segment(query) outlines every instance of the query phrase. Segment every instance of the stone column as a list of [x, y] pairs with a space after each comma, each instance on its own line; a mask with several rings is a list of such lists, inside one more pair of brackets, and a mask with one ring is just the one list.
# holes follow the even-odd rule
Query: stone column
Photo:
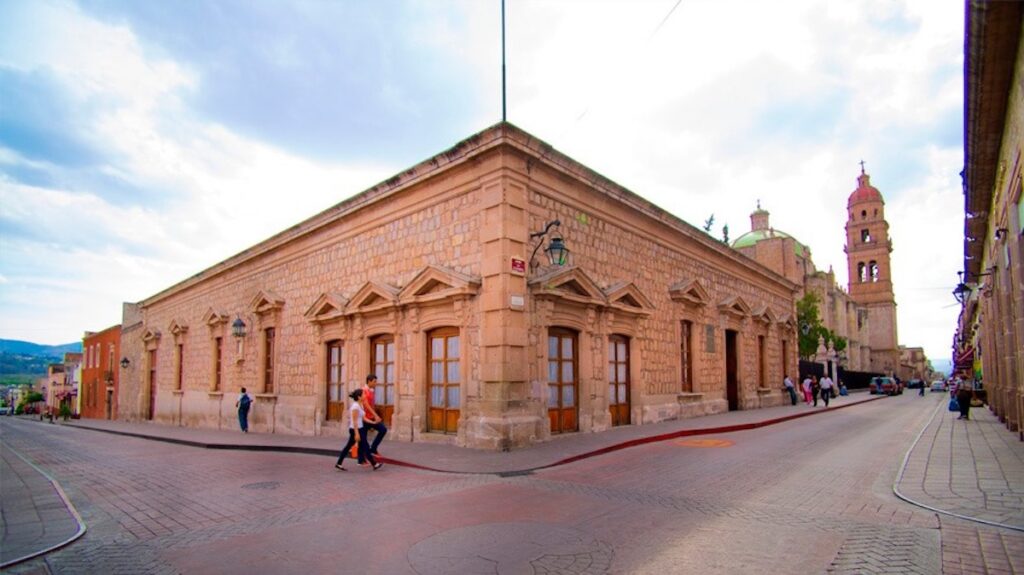
[[482, 224], [480, 228], [482, 283], [480, 293], [481, 303], [480, 342], [481, 351], [480, 370], [481, 387], [479, 396], [467, 410], [467, 444], [472, 447], [503, 450], [532, 443], [538, 435], [538, 428], [542, 421], [536, 399], [531, 399], [527, 382], [526, 356], [527, 338], [525, 309], [526, 277], [513, 269], [512, 258], [523, 260], [529, 255], [527, 218], [528, 191], [526, 182], [507, 169], [509, 162], [516, 160], [511, 156], [503, 156], [503, 168], [497, 175], [482, 182], [480, 191]]

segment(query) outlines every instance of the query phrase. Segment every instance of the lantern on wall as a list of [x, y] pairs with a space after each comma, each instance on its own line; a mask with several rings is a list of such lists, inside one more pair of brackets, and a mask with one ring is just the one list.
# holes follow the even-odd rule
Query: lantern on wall
[[556, 235], [549, 240], [548, 246], [545, 250], [548, 256], [551, 265], [564, 266], [567, 262], [570, 250], [565, 245], [562, 237]]
[[244, 321], [239, 317], [237, 317], [232, 324], [232, 333], [234, 337], [239, 338], [244, 338], [246, 334], [246, 325]]

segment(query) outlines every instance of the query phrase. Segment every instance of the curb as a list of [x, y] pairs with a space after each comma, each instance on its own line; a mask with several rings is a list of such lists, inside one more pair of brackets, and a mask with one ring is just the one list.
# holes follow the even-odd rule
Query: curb
[[[813, 411], [809, 411], [761, 421], [715, 427], [683, 430], [630, 440], [558, 460], [554, 462], [525, 469], [483, 472], [446, 470], [394, 459], [383, 456], [377, 456], [380, 460], [392, 465], [439, 473], [507, 476], [522, 475], [645, 444], [669, 440], [682, 437], [734, 432], [755, 429], [851, 407], [889, 397], [881, 395], [860, 401]], [[296, 453], [336, 457], [338, 453], [338, 449], [330, 449], [293, 446], [247, 445], [212, 443], [150, 435], [132, 432], [102, 429], [68, 423], [68, 427], [201, 448], [227, 450]]]
[[922, 428], [906, 452], [899, 472], [892, 488], [894, 494], [900, 499], [911, 504], [933, 512], [950, 516], [964, 520], [1001, 528], [1024, 532], [1024, 527], [1009, 525], [964, 515], [934, 507], [917, 501], [905, 495], [898, 490], [909, 462], [910, 456], [925, 432], [945, 406], [946, 402], [940, 402], [927, 422]]

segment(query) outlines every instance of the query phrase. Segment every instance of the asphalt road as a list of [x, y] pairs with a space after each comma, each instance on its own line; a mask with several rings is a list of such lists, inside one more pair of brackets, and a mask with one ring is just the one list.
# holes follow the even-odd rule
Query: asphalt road
[[239, 451], [213, 451], [24, 421], [2, 421], [3, 442], [58, 480], [89, 528], [83, 538], [43, 558], [14, 567], [10, 572], [97, 573], [489, 573], [677, 573], [724, 574], [881, 573], [941, 573], [942, 531], [936, 515], [897, 500], [890, 491], [904, 454], [939, 399], [907, 395], [754, 430], [649, 444], [526, 475], [508, 477], [435, 473], [391, 466], [375, 472], [352, 465], [346, 473], [333, 470], [333, 460], [321, 456]]

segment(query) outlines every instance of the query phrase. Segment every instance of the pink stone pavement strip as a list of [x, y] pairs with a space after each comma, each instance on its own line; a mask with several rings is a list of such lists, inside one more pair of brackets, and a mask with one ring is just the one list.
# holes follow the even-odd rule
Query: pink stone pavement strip
[[[692, 435], [713, 434], [752, 429], [836, 410], [885, 397], [855, 393], [849, 396], [837, 398], [829, 408], [807, 406], [803, 404], [730, 412], [695, 418], [644, 425], [623, 426], [599, 433], [577, 433], [555, 438], [547, 442], [508, 452], [496, 452], [456, 447], [451, 445], [426, 442], [416, 443], [385, 440], [380, 449], [383, 462], [431, 471], [459, 473], [519, 473], [546, 468], [638, 445]], [[318, 437], [272, 434], [243, 433], [236, 431], [189, 428], [146, 423], [83, 419], [65, 423], [75, 427], [215, 449], [228, 449], [299, 452], [336, 457], [345, 439], [340, 437]]]
[[84, 535], [85, 527], [77, 512], [67, 499], [59, 484], [5, 444], [0, 449], [0, 529], [0, 569], [5, 569], [64, 546]]
[[909, 502], [934, 511], [995, 526], [1024, 531], [1024, 444], [1008, 431], [986, 407], [971, 408], [969, 421], [956, 420], [957, 414], [946, 412], [944, 400], [936, 408], [933, 416], [907, 454], [902, 472], [894, 486], [895, 495]]

